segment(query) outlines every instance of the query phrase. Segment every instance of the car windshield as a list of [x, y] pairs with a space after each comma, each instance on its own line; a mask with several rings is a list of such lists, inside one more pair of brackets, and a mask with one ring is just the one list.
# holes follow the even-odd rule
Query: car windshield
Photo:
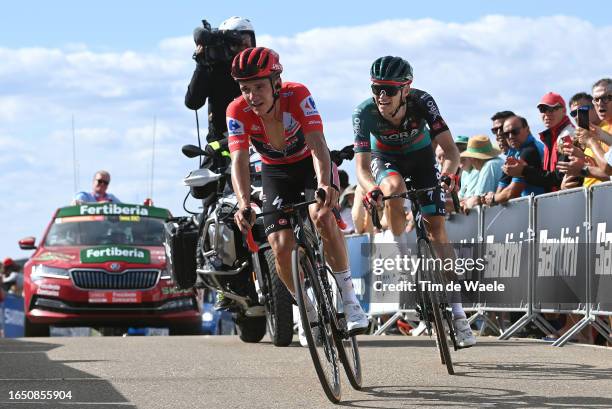
[[161, 246], [164, 238], [164, 219], [135, 216], [97, 216], [84, 216], [56, 218], [45, 239], [44, 246], [71, 246], [113, 244], [152, 246]]

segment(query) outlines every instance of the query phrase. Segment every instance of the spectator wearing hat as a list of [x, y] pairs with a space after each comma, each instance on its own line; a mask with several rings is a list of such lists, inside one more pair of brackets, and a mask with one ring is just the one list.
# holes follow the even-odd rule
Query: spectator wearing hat
[[575, 128], [567, 115], [565, 100], [558, 93], [550, 92], [543, 96], [540, 102], [537, 106], [546, 129], [539, 134], [541, 140], [544, 144], [542, 167], [537, 167], [529, 166], [523, 161], [518, 161], [507, 166], [507, 171], [510, 176], [517, 177], [523, 177], [527, 183], [543, 188], [545, 192], [556, 191], [560, 189], [563, 180], [564, 174], [557, 170], [557, 163], [561, 155], [559, 147], [561, 147], [565, 138], [568, 138], [573, 141], [575, 134]]
[[477, 135], [470, 138], [466, 150], [461, 153], [461, 158], [470, 158], [473, 168], [479, 173], [472, 193], [461, 202], [464, 209], [470, 209], [485, 202], [484, 197], [487, 193], [496, 191], [499, 182], [503, 174], [502, 167], [503, 161], [499, 156], [501, 151], [493, 146], [489, 137], [482, 135]]
[[72, 203], [76, 205], [84, 203], [109, 202], [116, 203], [120, 203], [120, 200], [115, 196], [107, 191], [111, 178], [109, 172], [100, 169], [94, 176], [92, 186], [92, 193], [82, 191], [77, 193]]
[[12, 258], [8, 257], [3, 260], [2, 266], [2, 289], [7, 292], [20, 293], [21, 281], [19, 272], [21, 268]]
[[[458, 193], [459, 200], [461, 200], [470, 195], [474, 188], [478, 177], [478, 171], [473, 166], [470, 157], [460, 157], [460, 162], [459, 166], [460, 172], [459, 174], [460, 178], [460, 185]], [[455, 143], [460, 153], [465, 152], [467, 148], [469, 139], [467, 136], [457, 136], [455, 139]]]

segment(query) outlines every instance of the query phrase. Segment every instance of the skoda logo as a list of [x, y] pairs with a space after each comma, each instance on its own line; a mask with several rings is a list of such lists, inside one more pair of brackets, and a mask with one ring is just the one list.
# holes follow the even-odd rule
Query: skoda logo
[[113, 271], [118, 271], [121, 267], [122, 266], [118, 263], [111, 263], [110, 265], [110, 269]]

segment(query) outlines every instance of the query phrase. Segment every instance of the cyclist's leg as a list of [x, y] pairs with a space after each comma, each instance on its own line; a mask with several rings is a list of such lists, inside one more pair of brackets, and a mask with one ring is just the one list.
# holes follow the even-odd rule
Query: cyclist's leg
[[[288, 165], [270, 165], [262, 164], [262, 173], [263, 212], [269, 212], [291, 203], [296, 203], [302, 200], [301, 195], [303, 188], [299, 183], [300, 178], [295, 178], [295, 171]], [[295, 240], [288, 217], [281, 213], [274, 213], [264, 217], [265, 232], [275, 257], [276, 266], [279, 276], [290, 292], [294, 293], [294, 287], [292, 278], [291, 255], [295, 244]]]
[[[373, 175], [376, 182], [379, 185], [385, 196], [402, 193], [406, 191], [406, 187], [404, 181], [404, 176], [396, 162], [388, 158], [373, 155], [371, 165]], [[384, 210], [388, 225], [395, 239], [402, 234], [406, 226], [406, 214], [404, 208], [404, 199], [395, 199], [386, 201]]]

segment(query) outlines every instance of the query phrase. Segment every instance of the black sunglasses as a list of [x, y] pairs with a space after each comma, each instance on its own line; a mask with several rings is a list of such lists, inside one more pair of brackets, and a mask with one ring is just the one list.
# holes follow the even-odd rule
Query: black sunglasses
[[491, 128], [491, 132], [495, 135], [496, 135], [504, 128], [501, 126], [497, 127], [495, 127]]
[[538, 106], [539, 113], [547, 113], [552, 112], [556, 110], [561, 108], [561, 106], [559, 105], [551, 106], [546, 105], [542, 105]]
[[378, 84], [373, 84], [372, 83], [371, 88], [374, 95], [378, 96], [384, 91], [387, 96], [392, 97], [396, 95], [400, 90], [401, 86], [388, 85]]
[[574, 118], [576, 118], [579, 110], [589, 111], [591, 108], [592, 107], [588, 105], [584, 105], [570, 111], [570, 116]]
[[109, 181], [104, 179], [96, 179], [96, 182], [99, 184], [103, 184], [108, 185], [109, 183]]
[[522, 128], [522, 127], [518, 128], [514, 128], [509, 131], [501, 133], [503, 134], [501, 135], [507, 138], [508, 138], [511, 136], [518, 136]]

